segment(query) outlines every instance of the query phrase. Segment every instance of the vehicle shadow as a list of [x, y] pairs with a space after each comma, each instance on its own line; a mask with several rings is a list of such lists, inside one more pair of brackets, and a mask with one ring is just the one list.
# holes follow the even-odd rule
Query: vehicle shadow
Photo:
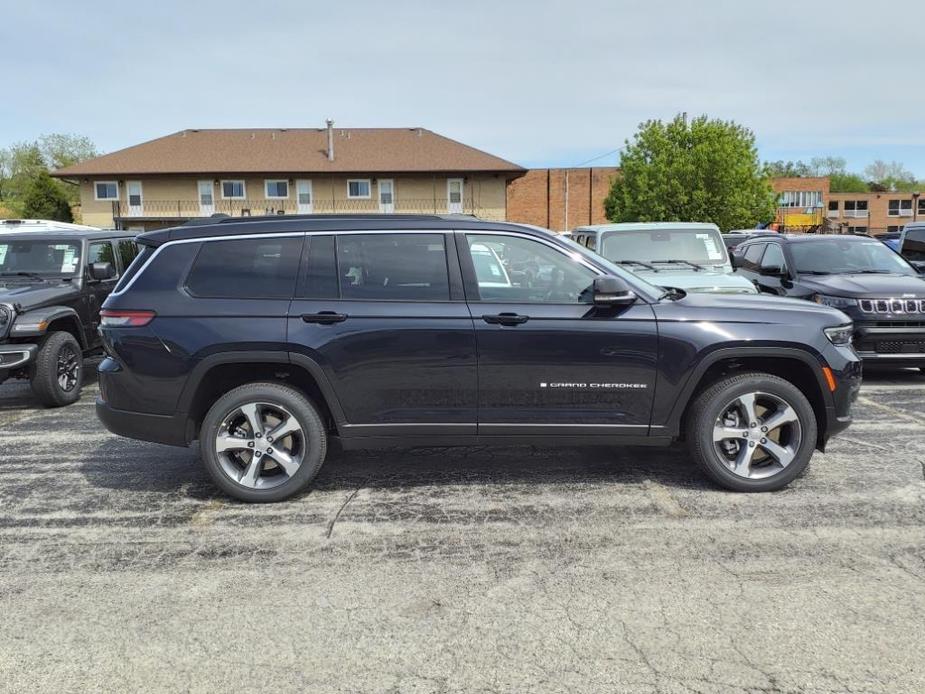
[[[476, 446], [354, 451], [337, 454], [328, 459], [307, 494], [313, 491], [351, 491], [357, 488], [392, 490], [407, 488], [465, 485], [521, 485], [640, 484], [648, 481], [686, 489], [715, 489], [701, 474], [682, 448], [614, 447], [553, 448]], [[112, 438], [100, 446], [81, 463], [81, 473], [95, 487], [134, 492], [173, 494], [203, 500], [222, 496], [203, 468], [196, 448], [185, 449]]]
[[[28, 381], [10, 379], [0, 385], [0, 412], [24, 410], [58, 409], [56, 408], [44, 408], [37, 400]], [[82, 375], [82, 388], [95, 385], [98, 381], [97, 367], [102, 357], [92, 357], [85, 360]], [[91, 393], [82, 393], [81, 400], [92, 397]]]

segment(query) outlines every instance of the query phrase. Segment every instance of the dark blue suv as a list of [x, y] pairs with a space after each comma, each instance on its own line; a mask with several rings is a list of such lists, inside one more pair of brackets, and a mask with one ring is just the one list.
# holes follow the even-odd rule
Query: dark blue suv
[[462, 216], [385, 216], [226, 219], [146, 233], [137, 238], [144, 250], [105, 303], [101, 328], [108, 356], [100, 366], [99, 417], [113, 433], [184, 447], [198, 438], [204, 464], [219, 488], [246, 501], [277, 501], [303, 490], [315, 477], [329, 448], [530, 443], [537, 445], [665, 445], [683, 438], [695, 460], [716, 483], [738, 491], [766, 491], [784, 487], [804, 470], [813, 452], [850, 423], [850, 407], [860, 385], [861, 365], [850, 344], [851, 321], [832, 307], [770, 297], [695, 295], [656, 287], [572, 242], [541, 229]]

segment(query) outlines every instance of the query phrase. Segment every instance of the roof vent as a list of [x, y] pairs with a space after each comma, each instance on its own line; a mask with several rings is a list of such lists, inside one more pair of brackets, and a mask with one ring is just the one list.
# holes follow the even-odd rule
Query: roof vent
[[333, 128], [334, 122], [331, 118], [326, 120], [327, 132], [327, 140], [328, 144], [327, 151], [327, 157], [329, 161], [334, 161], [334, 143]]

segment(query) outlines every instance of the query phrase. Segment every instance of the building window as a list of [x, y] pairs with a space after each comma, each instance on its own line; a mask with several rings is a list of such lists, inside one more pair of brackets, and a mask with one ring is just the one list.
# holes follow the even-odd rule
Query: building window
[[888, 203], [888, 216], [892, 216], [894, 217], [899, 216], [903, 217], [908, 216], [912, 216], [912, 202], [911, 198], [906, 200], [890, 200]]
[[779, 206], [789, 208], [818, 208], [822, 207], [822, 191], [787, 191], [781, 194]]
[[867, 226], [848, 226], [847, 229], [848, 233], [857, 234], [867, 234]]
[[887, 233], [899, 233], [903, 231], [904, 226], [900, 225], [891, 225], [887, 227]]
[[119, 200], [118, 182], [114, 181], [97, 181], [94, 188], [95, 192], [95, 200], [99, 201], [106, 200]]
[[357, 180], [348, 180], [347, 185], [347, 197], [351, 199], [368, 199], [371, 197], [370, 192], [370, 179], [359, 179]]
[[223, 199], [245, 199], [245, 182], [242, 180], [221, 180], [222, 196]]
[[846, 200], [844, 203], [844, 212], [846, 217], [866, 217], [868, 214], [868, 201], [864, 200]]
[[265, 197], [268, 199], [286, 199], [289, 197], [288, 180], [265, 180]]
[[828, 203], [828, 208], [827, 217], [832, 218], [837, 218], [839, 215], [839, 202], [836, 200], [830, 200]]
[[919, 197], [918, 202], [917, 208], [917, 212], [919, 216], [925, 215], [925, 199]]

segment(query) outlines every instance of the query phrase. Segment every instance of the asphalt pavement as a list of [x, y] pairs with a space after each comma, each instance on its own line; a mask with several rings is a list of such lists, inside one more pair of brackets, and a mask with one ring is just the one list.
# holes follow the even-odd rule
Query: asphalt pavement
[[868, 373], [852, 426], [788, 490], [759, 496], [718, 491], [699, 475], [681, 449], [473, 448], [350, 453], [325, 466], [313, 490], [289, 503], [249, 506], [219, 495], [200, 466], [196, 451], [118, 439], [99, 426], [92, 408], [97, 389], [91, 379], [79, 404], [60, 410], [41, 410], [23, 383], [0, 385], [0, 692], [257, 691], [359, 692], [923, 692], [925, 683], [925, 376], [912, 371]]

